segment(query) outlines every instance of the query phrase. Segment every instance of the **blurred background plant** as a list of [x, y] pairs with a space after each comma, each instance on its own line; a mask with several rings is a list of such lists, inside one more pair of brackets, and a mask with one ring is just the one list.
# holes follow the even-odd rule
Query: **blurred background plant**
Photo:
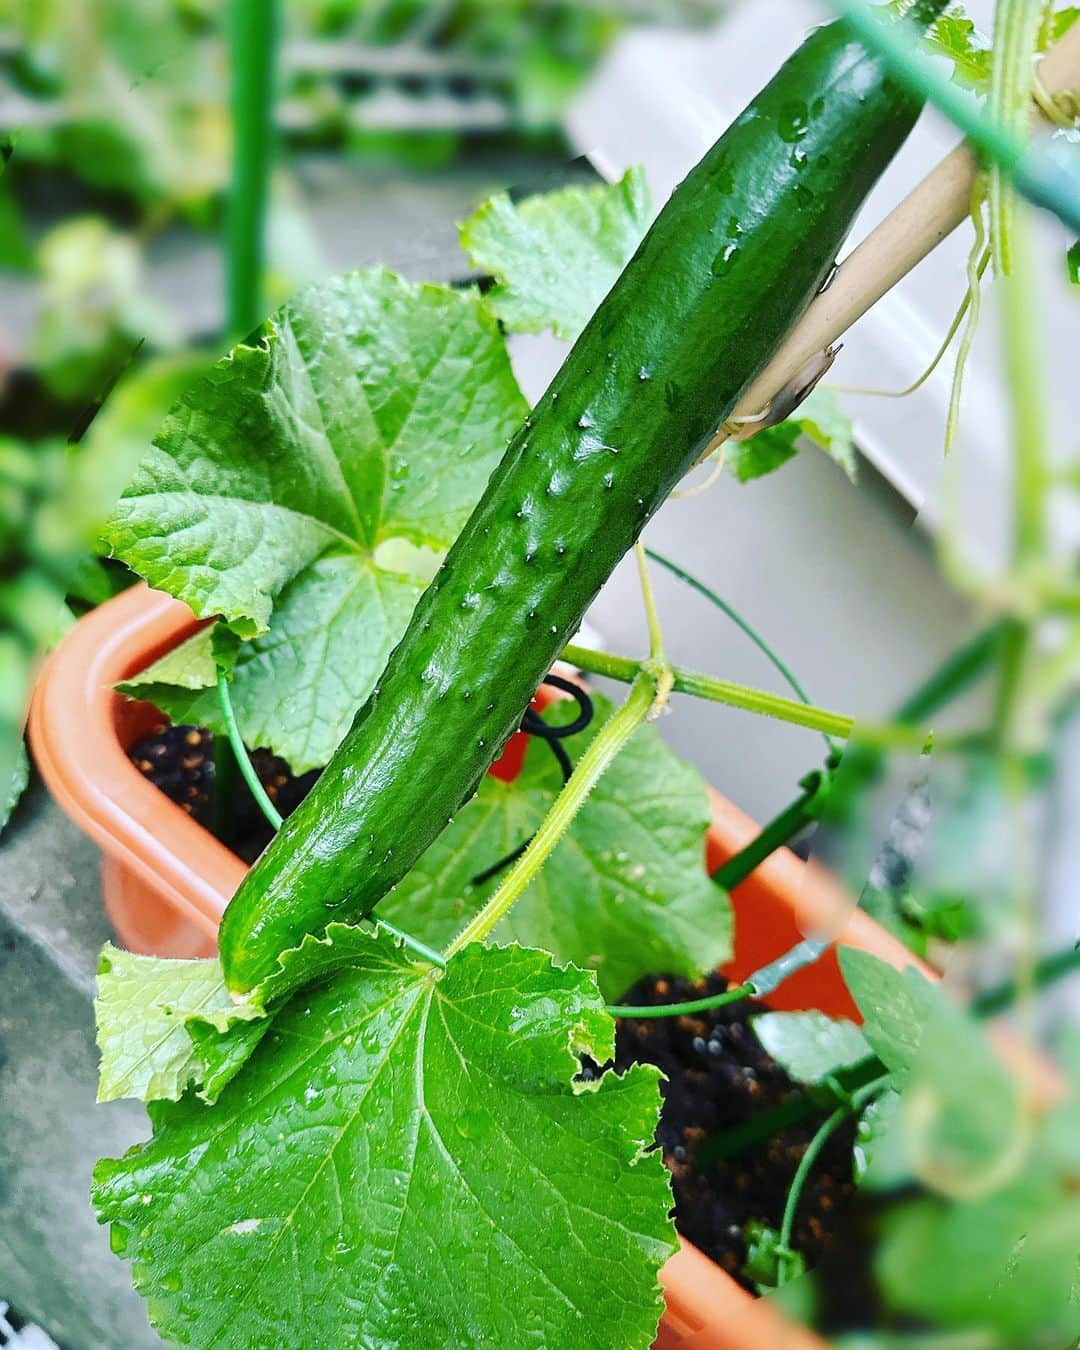
[[[227, 6], [200, 0], [0, 0], [0, 120], [6, 169], [0, 178], [0, 271], [9, 300], [0, 316], [0, 689], [0, 819], [5, 819], [25, 780], [25, 758], [18, 746], [28, 684], [35, 660], [77, 612], [108, 597], [130, 580], [123, 566], [94, 557], [96, 530], [201, 349], [212, 347], [228, 323], [223, 285], [201, 306], [185, 294], [164, 299], [147, 288], [147, 251], [191, 254], [193, 236], [213, 240], [223, 225], [233, 146]], [[627, 23], [702, 24], [715, 17], [725, 0], [646, 0], [535, 4], [526, 0], [291, 0], [282, 6], [277, 91], [271, 103], [277, 168], [269, 214], [265, 309], [282, 300], [297, 284], [327, 269], [294, 174], [300, 162], [317, 160], [324, 173], [346, 164], [394, 164], [406, 171], [437, 170], [476, 146], [567, 153], [558, 125], [561, 108]]]

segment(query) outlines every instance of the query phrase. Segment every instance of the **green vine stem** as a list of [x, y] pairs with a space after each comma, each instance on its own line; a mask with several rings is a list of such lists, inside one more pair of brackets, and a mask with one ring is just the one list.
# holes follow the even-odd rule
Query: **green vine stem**
[[784, 1284], [788, 1259], [794, 1254], [790, 1245], [798, 1205], [808, 1177], [821, 1152], [837, 1129], [853, 1116], [857, 1115], [877, 1096], [888, 1087], [892, 1080], [892, 1074], [884, 1074], [857, 1090], [823, 1122], [809, 1143], [800, 1161], [788, 1192], [781, 1225], [778, 1252], [780, 1259], [780, 1283]]
[[675, 562], [651, 549], [645, 548], [646, 556], [673, 575], [681, 582], [694, 590], [723, 612], [758, 648], [774, 667], [799, 699], [806, 704], [813, 702], [791, 669], [780, 657], [775, 650], [749, 622], [718, 594]]
[[1033, 255], [1031, 221], [1021, 214], [1013, 225], [1010, 254], [1012, 273], [1001, 281], [1007, 377], [1011, 393], [1012, 428], [1014, 447], [1014, 564], [1021, 572], [1045, 553], [1047, 529], [1047, 491], [1051, 480], [1046, 460], [1048, 435], [1043, 332], [1033, 297], [1037, 292], [1037, 271]]
[[971, 217], [974, 228], [974, 238], [967, 262], [969, 314], [955, 363], [947, 415], [944, 445], [946, 455], [952, 449], [957, 434], [964, 377], [980, 322], [982, 302], [981, 282], [989, 257], [984, 217], [985, 183], [983, 176], [978, 176], [972, 194]]
[[[997, 0], [994, 18], [993, 59], [988, 108], [999, 124], [1019, 143], [1027, 142], [1030, 122], [1029, 110], [1034, 69], [1034, 53], [1043, 23], [1042, 8], [1031, 0]], [[1008, 277], [1013, 271], [1013, 234], [1017, 219], [1017, 195], [1001, 169], [995, 165], [990, 175], [991, 229], [995, 266], [1000, 277]]]
[[673, 1004], [655, 1005], [607, 1005], [607, 1011], [612, 1017], [640, 1020], [667, 1018], [706, 1012], [752, 997], [756, 992], [752, 982], [747, 982], [737, 987], [729, 989], [715, 995]]
[[[1045, 956], [1036, 962], [1031, 972], [1029, 982], [1031, 987], [1037, 991], [1044, 990], [1061, 980], [1080, 971], [1080, 943]], [[979, 993], [972, 1002], [972, 1012], [979, 1018], [993, 1017], [1012, 1007], [1026, 991], [1024, 982], [1012, 979]]]
[[[837, 1088], [844, 1094], [850, 1094], [881, 1075], [884, 1066], [876, 1056], [869, 1056], [838, 1071], [829, 1083], [815, 1085], [801, 1095], [761, 1114], [745, 1124], [705, 1141], [698, 1155], [698, 1166], [705, 1167], [716, 1161], [734, 1156], [781, 1131], [812, 1118], [826, 1106], [835, 1102]], [[1039, 991], [1047, 989], [1080, 969], [1080, 944], [1045, 956], [1036, 963], [1029, 981], [1011, 980], [977, 995], [971, 1003], [971, 1013], [981, 1020], [992, 1018], [1006, 1011], [1032, 989]]]
[[[909, 726], [873, 724], [739, 684], [672, 666], [673, 688], [677, 691], [786, 722], [842, 739], [856, 737], [864, 744], [929, 753], [933, 748], [933, 737]], [[647, 663], [570, 644], [563, 651], [561, 659], [585, 671], [626, 683], [634, 682]]]
[[649, 714], [649, 720], [654, 720], [667, 708], [673, 684], [673, 674], [666, 656], [662, 630], [647, 561], [647, 551], [639, 538], [635, 545], [635, 553], [650, 643], [649, 665], [656, 682], [656, 691], [653, 706]]
[[232, 69], [231, 102], [234, 140], [231, 185], [226, 206], [226, 306], [228, 335], [234, 340], [248, 336], [264, 318], [263, 289], [266, 209], [273, 142], [274, 61], [278, 29], [277, 0], [230, 0], [229, 28]]
[[[897, 708], [894, 718], [895, 723], [912, 725], [926, 719], [963, 693], [994, 664], [1000, 654], [1006, 624], [999, 621], [983, 630], [953, 654]], [[815, 775], [804, 792], [762, 829], [758, 836], [714, 873], [713, 881], [731, 891], [776, 850], [787, 844], [805, 828], [819, 818], [820, 775]], [[845, 791], [851, 792], [875, 777], [879, 769], [881, 750], [860, 741], [846, 748], [843, 759]]]
[[658, 681], [648, 662], [639, 664], [627, 699], [596, 735], [576, 765], [570, 779], [539, 827], [530, 844], [481, 911], [468, 923], [445, 951], [447, 960], [470, 943], [485, 939], [526, 889], [564, 835], [603, 773], [652, 710], [658, 691]]
[[217, 675], [217, 695], [219, 707], [235, 761], [250, 792], [265, 817], [276, 831], [282, 827], [283, 819], [267, 793], [254, 768], [241, 735], [232, 702], [228, 679], [224, 671], [219, 669]]

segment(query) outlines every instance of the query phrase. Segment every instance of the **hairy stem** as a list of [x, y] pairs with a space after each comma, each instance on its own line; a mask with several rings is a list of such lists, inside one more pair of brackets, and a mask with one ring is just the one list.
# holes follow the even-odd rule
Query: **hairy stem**
[[672, 670], [667, 660], [660, 621], [647, 560], [647, 551], [640, 539], [635, 544], [635, 554], [646, 617], [650, 647], [649, 662], [656, 680], [656, 692], [649, 719], [654, 720], [661, 714], [668, 704], [673, 684]]
[[[1028, 139], [1030, 102], [1033, 77], [1033, 57], [1043, 20], [1039, 5], [1031, 0], [997, 0], [994, 21], [994, 52], [988, 108], [1001, 127], [1021, 144]], [[1000, 277], [1008, 277], [1013, 271], [1013, 233], [1017, 218], [1017, 195], [1000, 168], [995, 165], [990, 176], [991, 228], [995, 266]]]
[[640, 665], [626, 701], [599, 731], [578, 762], [571, 777], [538, 829], [528, 847], [484, 907], [465, 927], [445, 951], [448, 960], [470, 943], [484, 940], [506, 915], [537, 874], [566, 832], [602, 775], [641, 724], [647, 719], [656, 698], [658, 683], [647, 662]]
[[[933, 738], [912, 727], [888, 725], [880, 726], [858, 722], [853, 718], [742, 685], [672, 666], [673, 688], [680, 692], [773, 718], [843, 739], [856, 735], [862, 743], [926, 753], [933, 747]], [[642, 662], [569, 644], [563, 651], [562, 659], [586, 671], [627, 683], [633, 682], [644, 668]]]

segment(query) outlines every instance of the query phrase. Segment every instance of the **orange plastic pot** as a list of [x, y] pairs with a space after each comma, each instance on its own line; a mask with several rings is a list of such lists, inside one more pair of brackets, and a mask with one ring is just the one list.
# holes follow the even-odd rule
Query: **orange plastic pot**
[[[126, 748], [162, 721], [156, 708], [118, 695], [114, 687], [187, 638], [200, 624], [184, 604], [140, 586], [120, 595], [79, 621], [44, 666], [31, 708], [29, 731], [35, 759], [56, 801], [102, 847], [104, 904], [121, 942], [131, 950], [179, 958], [212, 955], [221, 914], [247, 869], [242, 861], [145, 779], [126, 757]], [[780, 1009], [816, 1008], [833, 1015], [857, 1016], [836, 960], [835, 943], [861, 947], [897, 967], [918, 964], [908, 950], [858, 910], [833, 876], [784, 849], [771, 856], [734, 892], [735, 953], [726, 973], [738, 980], [782, 954], [808, 933], [835, 935], [834, 945], [820, 961], [789, 979], [767, 1002]], [[656, 1343], [659, 1350], [821, 1350], [821, 1340], [788, 1322], [767, 1302], [752, 1298], [702, 1252], [685, 1242], [661, 1273], [667, 1307]], [[756, 835], [755, 822], [714, 791], [712, 824], [707, 839], [707, 864], [712, 871]], [[523, 745], [517, 738], [494, 771], [511, 778], [519, 766]]]

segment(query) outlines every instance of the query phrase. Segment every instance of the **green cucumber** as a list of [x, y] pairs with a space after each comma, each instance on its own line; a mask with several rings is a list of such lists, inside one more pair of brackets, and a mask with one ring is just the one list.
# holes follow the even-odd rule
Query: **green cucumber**
[[313, 790], [246, 878], [224, 915], [219, 944], [229, 988], [246, 992], [272, 969], [279, 953], [335, 919], [363, 917], [404, 876], [474, 790], [597, 592], [824, 282], [860, 205], [913, 127], [921, 107], [840, 22], [815, 31], [681, 184], [575, 345], [547, 392], [511, 443], [481, 500], [418, 606], [376, 689]]

